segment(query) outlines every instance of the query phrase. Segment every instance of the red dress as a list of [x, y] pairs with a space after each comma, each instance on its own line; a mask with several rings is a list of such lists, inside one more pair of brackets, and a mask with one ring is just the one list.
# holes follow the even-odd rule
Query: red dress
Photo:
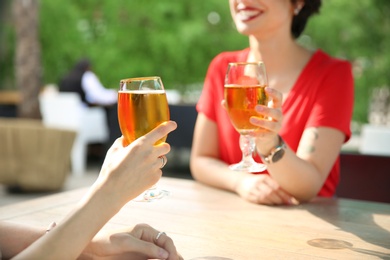
[[[321, 50], [317, 50], [303, 70], [292, 88], [282, 107], [284, 119], [280, 134], [291, 149], [296, 152], [300, 140], [304, 130], [310, 127], [329, 127], [340, 130], [346, 135], [345, 143], [351, 136], [350, 125], [353, 111], [354, 85], [351, 67], [349, 62], [331, 57]], [[234, 128], [225, 110], [221, 108], [220, 104], [223, 99], [224, 77], [229, 62], [246, 61], [249, 52], [249, 48], [240, 51], [224, 52], [216, 56], [210, 64], [206, 77], [202, 94], [197, 104], [197, 111], [216, 123], [218, 128], [218, 138], [220, 159], [229, 164], [240, 162], [242, 156], [239, 146], [239, 134]], [[340, 176], [339, 162], [340, 158], [338, 157], [318, 195], [329, 197], [334, 195]], [[256, 161], [262, 161], [257, 156]]]

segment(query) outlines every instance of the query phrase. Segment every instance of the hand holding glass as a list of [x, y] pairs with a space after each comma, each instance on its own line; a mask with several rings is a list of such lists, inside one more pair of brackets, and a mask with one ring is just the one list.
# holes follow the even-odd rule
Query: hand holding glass
[[256, 105], [268, 105], [268, 97], [265, 92], [265, 87], [268, 85], [264, 62], [238, 62], [236, 63], [229, 63], [227, 70], [225, 79], [224, 96], [226, 103], [228, 114], [234, 127], [240, 134], [240, 145], [243, 155], [241, 162], [229, 166], [232, 170], [252, 172], [260, 172], [265, 170], [266, 166], [263, 164], [255, 162], [252, 155], [255, 149], [255, 144], [251, 135], [257, 131], [261, 131], [262, 129], [250, 123], [250, 117], [255, 116], [260, 117], [255, 110]]
[[[162, 123], [169, 120], [170, 116], [168, 104], [165, 91], [160, 77], [141, 77], [137, 78], [124, 79], [120, 81], [120, 89], [118, 93], [118, 118], [121, 131], [127, 144], [129, 144], [138, 138], [146, 134]], [[156, 199], [160, 199], [169, 194], [168, 191], [158, 189], [156, 185], [146, 191], [134, 200], [137, 201], [151, 201]], [[157, 141], [156, 145], [166, 141], [166, 137]], [[162, 164], [164, 164], [164, 159], [162, 159]]]

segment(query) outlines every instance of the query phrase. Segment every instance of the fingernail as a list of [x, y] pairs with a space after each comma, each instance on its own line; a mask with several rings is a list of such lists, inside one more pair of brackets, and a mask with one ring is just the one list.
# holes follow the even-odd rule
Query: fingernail
[[256, 110], [259, 112], [263, 112], [264, 111], [264, 107], [260, 105], [258, 105], [257, 107], [256, 105]]
[[291, 205], [299, 205], [299, 201], [296, 199], [292, 197], [290, 200]]
[[254, 124], [258, 124], [259, 122], [259, 120], [255, 117], [251, 117], [249, 120], [250, 123]]
[[169, 253], [165, 250], [161, 248], [160, 247], [158, 254], [159, 254], [159, 258], [160, 257], [163, 259], [165, 259], [169, 257]]

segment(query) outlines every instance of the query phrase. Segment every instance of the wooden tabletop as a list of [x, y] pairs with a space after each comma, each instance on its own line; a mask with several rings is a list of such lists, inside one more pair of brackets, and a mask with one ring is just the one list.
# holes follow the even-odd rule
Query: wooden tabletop
[[[120, 228], [138, 223], [148, 223], [160, 231], [164, 231], [174, 239], [177, 249], [185, 259], [229, 260], [268, 259], [390, 259], [390, 204], [343, 199], [330, 199], [318, 198], [309, 203], [296, 206], [265, 206], [248, 203], [234, 194], [208, 187], [194, 181], [163, 177], [158, 186], [170, 191], [172, 195], [161, 200], [149, 203], [141, 202], [129, 202], [104, 228]], [[63, 216], [68, 213], [87, 189], [79, 189], [2, 207], [0, 209], [0, 219], [20, 223], [24, 223], [46, 227], [53, 221], [60, 222]]]

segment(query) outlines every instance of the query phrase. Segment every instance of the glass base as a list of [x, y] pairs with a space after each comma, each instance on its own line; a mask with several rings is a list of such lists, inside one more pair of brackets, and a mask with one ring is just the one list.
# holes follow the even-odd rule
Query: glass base
[[240, 162], [240, 163], [229, 165], [229, 168], [232, 170], [236, 171], [253, 172], [262, 172], [266, 170], [267, 168], [265, 164], [258, 163], [254, 162], [249, 164], [247, 164], [244, 162]]
[[133, 201], [140, 202], [152, 202], [152, 201], [161, 199], [167, 196], [169, 196], [170, 192], [166, 190], [162, 190], [157, 188], [152, 188], [147, 190], [135, 198]]

